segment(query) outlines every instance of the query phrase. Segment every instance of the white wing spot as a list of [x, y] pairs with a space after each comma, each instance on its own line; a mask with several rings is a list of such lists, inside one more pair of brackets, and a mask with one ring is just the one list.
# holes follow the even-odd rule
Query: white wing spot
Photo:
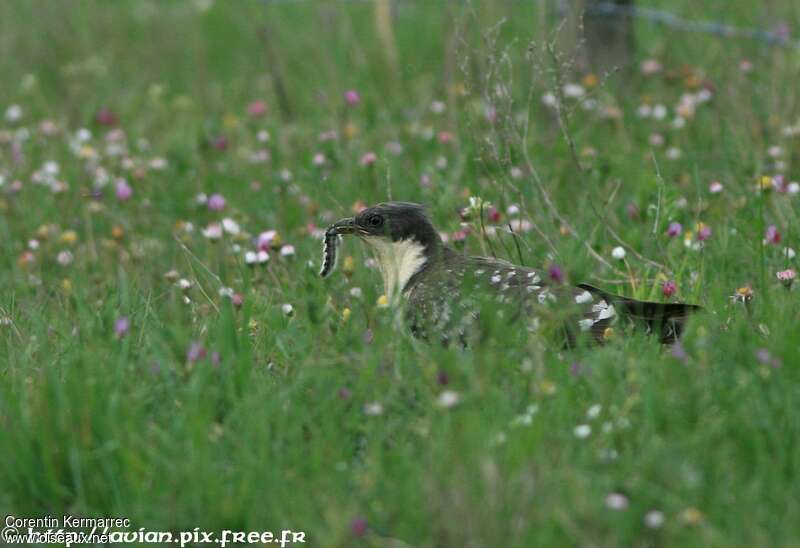
[[492, 276], [490, 280], [492, 284], [495, 284], [500, 282], [501, 278], [498, 274], [496, 274]]
[[510, 280], [512, 278], [516, 275], [516, 271], [514, 270], [507, 272], [506, 278]]
[[597, 321], [602, 320], [614, 317], [615, 315], [615, 310], [612, 304], [606, 308], [600, 311], [600, 312], [597, 318], [599, 320]]
[[578, 304], [582, 304], [590, 302], [594, 301], [593, 300], [592, 295], [588, 291], [584, 291], [580, 294], [575, 296], [575, 302]]
[[590, 330], [594, 323], [595, 323], [594, 320], [590, 319], [583, 319], [578, 322], [581, 330], [586, 331]]

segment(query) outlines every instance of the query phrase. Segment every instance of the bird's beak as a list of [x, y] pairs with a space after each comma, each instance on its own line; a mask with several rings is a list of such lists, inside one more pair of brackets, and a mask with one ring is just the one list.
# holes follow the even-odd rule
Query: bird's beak
[[348, 217], [350, 218], [345, 218], [338, 221], [329, 227], [328, 231], [332, 231], [336, 234], [353, 234], [357, 232], [357, 226], [353, 217]]

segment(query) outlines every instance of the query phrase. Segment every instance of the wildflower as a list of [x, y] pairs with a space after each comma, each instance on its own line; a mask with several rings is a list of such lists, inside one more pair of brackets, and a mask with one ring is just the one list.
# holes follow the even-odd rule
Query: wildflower
[[703, 517], [702, 513], [698, 509], [694, 507], [687, 507], [682, 513], [681, 511], [680, 517], [682, 521], [689, 525], [697, 525], [702, 521]]
[[383, 407], [381, 403], [377, 402], [372, 402], [364, 405], [364, 413], [369, 416], [380, 416], [383, 412]]
[[361, 288], [359, 287], [352, 287], [349, 292], [350, 295], [355, 298], [361, 298], [361, 297], [363, 293]]
[[352, 89], [345, 92], [344, 97], [346, 104], [350, 106], [354, 106], [360, 103], [361, 99], [360, 95], [357, 90], [352, 90]]
[[616, 510], [623, 510], [627, 508], [629, 504], [628, 498], [624, 495], [620, 493], [611, 493], [605, 498], [606, 505], [609, 509]]
[[240, 232], [240, 228], [239, 224], [234, 221], [233, 219], [229, 218], [224, 218], [221, 223], [222, 225], [223, 231], [234, 236], [238, 235]]
[[559, 284], [564, 282], [565, 276], [563, 271], [561, 267], [555, 264], [551, 265], [548, 271], [548, 274], [551, 280]]
[[15, 123], [21, 119], [23, 115], [23, 109], [18, 105], [14, 104], [9, 106], [6, 110], [5, 115], [6, 120], [11, 123]]
[[108, 107], [104, 107], [99, 110], [95, 116], [95, 120], [97, 124], [105, 126], [111, 127], [116, 125], [118, 121], [116, 116]]
[[677, 283], [673, 280], [669, 280], [663, 283], [662, 289], [662, 293], [664, 297], [669, 298], [674, 295], [677, 290]]
[[671, 345], [671, 355], [675, 358], [681, 361], [686, 362], [689, 356], [685, 349], [683, 345], [680, 341], [678, 341]]
[[207, 353], [206, 349], [198, 342], [192, 341], [187, 351], [187, 361], [193, 364], [205, 358]]
[[281, 310], [284, 315], [287, 316], [291, 316], [294, 314], [294, 310], [292, 305], [288, 303], [286, 303], [281, 306]]
[[247, 113], [252, 117], [259, 117], [265, 114], [267, 109], [267, 106], [265, 102], [260, 100], [257, 100], [250, 103], [247, 107]]
[[668, 227], [666, 234], [668, 237], [673, 238], [678, 236], [682, 233], [683, 229], [682, 225], [677, 222], [672, 222]]
[[757, 361], [763, 365], [767, 365], [776, 368], [780, 368], [782, 364], [781, 360], [779, 358], [772, 356], [769, 350], [765, 348], [760, 348], [756, 353], [756, 357]]
[[352, 313], [351, 309], [346, 307], [342, 310], [342, 319], [343, 321], [347, 321], [350, 317]]
[[239, 308], [243, 305], [243, 301], [244, 299], [242, 295], [238, 293], [233, 293], [230, 298], [231, 298], [231, 303], [232, 303], [234, 307]]
[[573, 98], [577, 98], [581, 97], [585, 95], [585, 91], [584, 87], [578, 84], [573, 83], [569, 83], [563, 86], [563, 93], [565, 97]]
[[362, 517], [353, 518], [350, 524], [350, 530], [352, 535], [356, 537], [362, 537], [367, 531], [367, 527], [368, 527], [366, 519]]
[[697, 229], [697, 240], [702, 242], [710, 238], [712, 233], [711, 228], [706, 225], [702, 223], [699, 223]]
[[223, 286], [218, 290], [218, 294], [222, 297], [226, 298], [230, 298], [233, 294], [233, 289], [229, 287], [225, 287]]
[[71, 252], [67, 250], [62, 250], [64, 251], [59, 252], [57, 256], [57, 262], [62, 266], [67, 266], [73, 262], [73, 256]]
[[223, 229], [221, 223], [211, 223], [201, 231], [204, 237], [210, 240], [218, 240], [222, 237], [223, 233]]
[[663, 145], [665, 142], [665, 140], [662, 134], [658, 133], [655, 133], [650, 135], [649, 139], [649, 143], [653, 146], [659, 147]]
[[660, 72], [663, 68], [662, 63], [655, 59], [648, 59], [641, 62], [640, 69], [643, 75], [652, 75]]
[[438, 405], [443, 408], [450, 408], [456, 405], [459, 401], [460, 397], [458, 393], [452, 390], [445, 390], [438, 396]]
[[743, 303], [747, 303], [751, 301], [754, 293], [752, 289], [749, 285], [741, 287], [737, 289], [735, 294], [731, 296], [733, 302], [736, 303], [740, 302]]
[[131, 198], [133, 194], [133, 190], [124, 179], [118, 179], [116, 183], [115, 192], [116, 190], [116, 196], [119, 201], [125, 201]]
[[620, 246], [616, 246], [612, 251], [612, 257], [615, 259], [619, 260], [623, 260], [626, 256], [626, 252], [624, 248]]
[[220, 193], [216, 193], [211, 195], [208, 199], [207, 206], [209, 210], [214, 211], [220, 211], [224, 209], [226, 205], [226, 200]]
[[776, 225], [771, 225], [766, 229], [765, 236], [765, 243], [772, 244], [778, 244], [781, 240], [781, 236], [777, 229]]
[[363, 166], [369, 166], [375, 163], [377, 159], [377, 155], [372, 151], [365, 153], [361, 158], [359, 163]]
[[380, 308], [384, 308], [388, 307], [389, 303], [388, 297], [386, 295], [382, 295], [378, 298], [377, 302], [377, 306]]
[[593, 419], [597, 418], [600, 414], [602, 410], [602, 406], [598, 404], [595, 404], [590, 407], [587, 411], [587, 418], [592, 419]]
[[76, 232], [73, 230], [68, 230], [63, 232], [59, 238], [60, 242], [67, 245], [72, 245], [76, 243], [78, 237]]
[[215, 367], [219, 367], [221, 363], [221, 355], [219, 351], [213, 351], [211, 355], [210, 359], [213, 366]]
[[121, 339], [128, 334], [130, 327], [130, 322], [128, 317], [122, 316], [115, 321], [114, 328], [114, 332], [117, 339]]
[[225, 151], [228, 146], [228, 139], [224, 136], [218, 136], [213, 138], [211, 144], [213, 148], [219, 151]]
[[714, 181], [710, 183], [709, 188], [709, 192], [713, 194], [717, 194], [722, 192], [724, 187], [723, 186], [720, 181]]
[[438, 133], [438, 139], [439, 143], [443, 144], [447, 144], [451, 142], [452, 142], [453, 138], [452, 134], [450, 132], [446, 131], [442, 131]]
[[575, 427], [573, 432], [575, 436], [580, 439], [584, 439], [588, 437], [591, 433], [591, 426], [587, 424], [580, 424]]
[[763, 191], [771, 190], [773, 186], [773, 178], [769, 176], [764, 175], [764, 176], [759, 177], [758, 181], [757, 188]]
[[796, 277], [796, 272], [794, 268], [790, 268], [785, 270], [776, 272], [776, 276], [781, 283], [788, 289], [790, 289]]
[[656, 510], [651, 510], [645, 515], [644, 520], [645, 525], [649, 528], [654, 529], [658, 529], [663, 525], [665, 520], [663, 512]]
[[278, 245], [280, 241], [280, 237], [276, 230], [268, 230], [260, 233], [257, 239], [257, 248], [260, 250], [268, 250]]
[[295, 254], [295, 249], [293, 245], [285, 245], [281, 247], [280, 251], [280, 255], [283, 257], [287, 257], [294, 256]]

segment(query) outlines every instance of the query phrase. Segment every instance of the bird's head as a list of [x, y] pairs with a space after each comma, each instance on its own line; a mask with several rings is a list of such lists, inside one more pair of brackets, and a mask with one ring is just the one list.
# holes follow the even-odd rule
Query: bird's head
[[386, 294], [390, 299], [401, 291], [405, 290], [412, 277], [429, 265], [440, 253], [442, 246], [441, 239], [428, 218], [422, 205], [408, 202], [386, 202], [363, 210], [354, 217], [339, 220], [328, 229], [328, 234], [337, 235], [353, 234], [359, 237], [374, 250], [383, 274]]
[[339, 220], [330, 228], [338, 234], [353, 234], [358, 236], [366, 242], [375, 245], [391, 246], [405, 242], [413, 242], [432, 252], [436, 250], [441, 243], [439, 236], [428, 218], [423, 205], [407, 202], [386, 202], [363, 210], [355, 216]]

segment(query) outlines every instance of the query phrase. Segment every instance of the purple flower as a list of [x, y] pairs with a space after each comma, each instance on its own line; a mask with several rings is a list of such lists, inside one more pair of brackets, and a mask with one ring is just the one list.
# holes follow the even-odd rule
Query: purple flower
[[377, 155], [372, 151], [365, 153], [361, 158], [359, 163], [363, 166], [367, 166], [371, 165], [375, 163], [377, 159]]
[[96, 122], [101, 125], [110, 127], [117, 125], [117, 118], [111, 110], [106, 107], [102, 107], [97, 113], [95, 117]]
[[351, 397], [352, 393], [350, 389], [346, 387], [343, 387], [338, 390], [338, 397], [342, 400], [347, 400]]
[[681, 224], [677, 222], [671, 222], [666, 232], [666, 235], [671, 238], [679, 236], [682, 232], [683, 228]]
[[677, 283], [673, 280], [668, 280], [663, 284], [662, 288], [662, 292], [664, 297], [668, 298], [675, 294], [677, 290]]
[[712, 233], [711, 228], [705, 225], [700, 224], [702, 226], [698, 229], [697, 236], [697, 241], [704, 241], [710, 238]]
[[354, 106], [360, 103], [361, 100], [360, 95], [357, 90], [349, 90], [345, 92], [344, 97], [346, 103], [351, 106]]
[[223, 196], [219, 193], [215, 193], [210, 196], [207, 203], [209, 210], [214, 211], [220, 211], [225, 208], [226, 202]]
[[207, 353], [206, 349], [198, 342], [194, 341], [190, 345], [187, 354], [187, 360], [191, 363], [195, 363], [205, 358]]
[[673, 343], [671, 350], [671, 355], [675, 358], [681, 361], [686, 362], [688, 359], [688, 354], [680, 341]]
[[221, 355], [218, 351], [214, 351], [211, 355], [211, 362], [213, 366], [218, 367], [221, 363]]
[[756, 358], [759, 363], [770, 366], [774, 368], [780, 368], [782, 364], [781, 360], [778, 358], [773, 356], [769, 350], [765, 348], [760, 348], [756, 353]]
[[124, 316], [118, 318], [115, 322], [114, 327], [114, 332], [117, 339], [121, 339], [128, 334], [130, 327], [130, 322], [128, 317]]
[[770, 225], [767, 229], [765, 233], [765, 239], [768, 244], [778, 244], [781, 240], [781, 236], [777, 229], [776, 225]]
[[257, 100], [252, 102], [248, 105], [247, 110], [248, 114], [253, 117], [257, 117], [261, 116], [266, 113], [267, 107], [265, 101]]
[[225, 151], [228, 146], [228, 139], [224, 136], [218, 136], [213, 138], [211, 144], [213, 148], [219, 151]]
[[363, 537], [367, 530], [367, 522], [365, 518], [361, 517], [353, 518], [350, 524], [350, 530], [353, 536], [358, 537]]
[[119, 179], [116, 183], [116, 196], [119, 201], [125, 201], [131, 198], [133, 194], [133, 190], [129, 184], [123, 179]]
[[554, 282], [559, 283], [564, 283], [564, 275], [563, 271], [560, 266], [556, 265], [551, 265], [548, 272], [549, 276]]

